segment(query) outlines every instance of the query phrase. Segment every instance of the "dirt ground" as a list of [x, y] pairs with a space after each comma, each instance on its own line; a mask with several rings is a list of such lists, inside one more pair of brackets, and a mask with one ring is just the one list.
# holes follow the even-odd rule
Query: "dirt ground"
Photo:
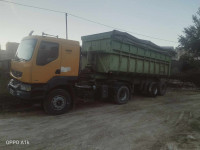
[[[142, 96], [133, 96], [129, 103], [124, 105], [117, 105], [105, 102], [95, 102], [79, 103], [71, 112], [58, 116], [47, 116], [38, 104], [34, 106], [17, 103], [11, 107], [7, 106], [9, 102], [2, 107], [5, 111], [0, 111], [0, 150], [14, 149], [33, 150], [37, 149], [64, 150], [70, 150], [74, 149], [81, 150], [138, 150], [200, 150], [200, 91], [194, 90], [182, 90], [172, 89], [164, 96], [159, 96], [155, 98], [151, 98]], [[23, 141], [27, 140], [30, 144], [5, 144], [11, 140], [16, 140]]]

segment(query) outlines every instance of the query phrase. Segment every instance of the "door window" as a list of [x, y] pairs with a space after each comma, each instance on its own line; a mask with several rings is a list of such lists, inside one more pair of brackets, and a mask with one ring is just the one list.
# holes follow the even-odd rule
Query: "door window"
[[39, 48], [37, 57], [36, 64], [42, 66], [47, 64], [57, 59], [58, 58], [59, 44], [57, 43], [42, 41]]

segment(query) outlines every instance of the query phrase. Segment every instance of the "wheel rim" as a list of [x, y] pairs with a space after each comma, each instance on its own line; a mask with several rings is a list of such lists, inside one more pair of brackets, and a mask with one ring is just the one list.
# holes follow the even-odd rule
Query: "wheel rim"
[[152, 93], [155, 97], [156, 96], [158, 92], [158, 88], [157, 88], [156, 84], [154, 84], [152, 89]]
[[56, 95], [58, 96], [53, 97], [52, 102], [52, 104], [55, 110], [62, 110], [66, 105], [66, 98], [61, 95]]
[[153, 94], [156, 95], [157, 95], [158, 91], [157, 87], [155, 86], [153, 89]]
[[125, 101], [127, 98], [127, 93], [125, 89], [124, 89], [122, 90], [121, 90], [119, 94], [119, 98], [121, 101]]
[[158, 89], [157, 84], [153, 83], [151, 83], [149, 87], [148, 92], [150, 95], [151, 96], [156, 96], [158, 93]]

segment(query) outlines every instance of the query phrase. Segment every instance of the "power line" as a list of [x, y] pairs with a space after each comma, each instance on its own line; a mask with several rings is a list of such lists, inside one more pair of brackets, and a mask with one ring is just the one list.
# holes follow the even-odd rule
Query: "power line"
[[52, 12], [66, 14], [66, 13], [71, 16], [82, 20], [90, 22], [104, 26], [110, 28], [119, 30], [123, 31], [137, 35], [139, 35], [145, 37], [151, 38], [153, 39], [165, 41], [169, 42], [178, 43], [178, 42], [173, 41], [159, 38], [146, 35], [138, 33], [137, 33], [130, 31], [119, 28], [117, 28], [113, 26], [108, 25], [95, 21], [79, 16], [66, 12], [62, 11], [55, 10], [51, 9], [45, 8], [34, 6], [24, 4], [20, 3], [18, 3], [10, 1], [4, 0], [0, 0], [0, 2], [9, 3], [21, 6], [32, 8], [43, 10], [47, 11], [51, 11]]

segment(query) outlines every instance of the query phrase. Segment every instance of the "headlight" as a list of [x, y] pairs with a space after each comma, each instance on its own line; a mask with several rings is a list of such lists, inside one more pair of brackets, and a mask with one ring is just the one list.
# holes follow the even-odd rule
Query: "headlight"
[[26, 91], [31, 91], [31, 85], [21, 83], [20, 88], [21, 90]]

